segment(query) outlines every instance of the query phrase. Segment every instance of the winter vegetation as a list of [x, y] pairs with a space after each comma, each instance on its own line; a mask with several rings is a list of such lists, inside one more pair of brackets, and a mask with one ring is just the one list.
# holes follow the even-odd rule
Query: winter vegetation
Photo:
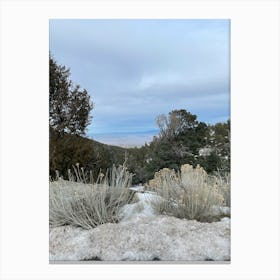
[[199, 164], [208, 173], [219, 172], [220, 175], [225, 176], [230, 173], [230, 120], [224, 123], [217, 123], [213, 125], [207, 124], [198, 120], [197, 116], [184, 109], [173, 110], [166, 115], [162, 114], [154, 118], [159, 130], [159, 134], [154, 136], [153, 140], [141, 147], [125, 148], [103, 144], [86, 137], [86, 127], [90, 124], [92, 117], [90, 113], [93, 108], [93, 104], [86, 90], [82, 90], [70, 80], [70, 71], [63, 66], [58, 65], [54, 58], [50, 57], [50, 94], [49, 135], [49, 154], [50, 158], [49, 165], [50, 176], [55, 180], [57, 169], [60, 173], [60, 176], [66, 179], [70, 176], [67, 171], [78, 163], [86, 170], [92, 170], [92, 179], [96, 180], [100, 170], [104, 172], [113, 165], [121, 165], [126, 158], [128, 170], [133, 174], [133, 184], [144, 183], [152, 179], [155, 173], [164, 168], [173, 169], [178, 172], [183, 164], [189, 164], [195, 167]]
[[[57, 261], [73, 260], [80, 261], [95, 261], [99, 260], [116, 261], [191, 261], [220, 260], [224, 261], [230, 259], [230, 209], [225, 206], [225, 200], [223, 196], [225, 185], [217, 185], [217, 178], [209, 177], [201, 167], [193, 168], [189, 165], [183, 165], [179, 173], [169, 169], [164, 169], [155, 174], [155, 178], [146, 186], [131, 187], [131, 175], [123, 165], [118, 167], [114, 167], [104, 175], [100, 174], [98, 181], [92, 184], [59, 179], [50, 183], [50, 260]], [[80, 179], [82, 174], [77, 171]]]
[[50, 260], [58, 260], [94, 261], [98, 260], [115, 261], [155, 261], [162, 260], [203, 261], [207, 260], [222, 261], [230, 261], [230, 122], [208, 125], [197, 120], [197, 116], [192, 114], [184, 109], [174, 110], [167, 115], [161, 115], [156, 118], [160, 133], [150, 143], [138, 148], [125, 149], [120, 147], [106, 145], [85, 137], [86, 128], [92, 119], [90, 113], [94, 106], [86, 90], [82, 90], [69, 79], [70, 72], [50, 57], [50, 114], [49, 118], [50, 144], [49, 222], [50, 228]]
[[[114, 165], [111, 170], [104, 175], [101, 172], [96, 183], [88, 184], [82, 183], [83, 174], [83, 168], [81, 173], [79, 168], [74, 169], [76, 172], [76, 177], [79, 181], [78, 183], [74, 182], [65, 181], [61, 179], [50, 183], [49, 200], [49, 220], [52, 227], [67, 225], [79, 226], [85, 229], [91, 229], [101, 224], [118, 222], [120, 208], [132, 200], [133, 193], [128, 188], [131, 184], [132, 175], [126, 170], [125, 166], [119, 166], [117, 169]], [[71, 178], [75, 177], [71, 173]]]
[[[139, 213], [143, 210], [158, 214], [172, 216], [183, 219], [194, 220], [205, 222], [210, 222], [217, 219], [217, 210], [227, 206], [227, 200], [230, 200], [230, 187], [222, 180], [209, 175], [200, 167], [193, 168], [191, 165], [183, 165], [180, 172], [177, 173], [173, 170], [167, 169], [163, 169], [156, 173], [154, 178], [144, 187], [131, 187], [132, 174], [128, 172], [125, 165], [115, 166], [104, 175], [101, 172], [96, 183], [87, 183], [71, 181], [66, 181], [60, 178], [56, 181], [50, 182], [49, 201], [49, 218], [51, 227], [70, 225], [77, 226], [87, 229], [93, 228], [101, 224], [108, 223], [116, 223], [128, 215], [124, 212], [129, 212], [133, 211]], [[222, 209], [218, 214], [218, 218], [229, 215], [229, 213], [223, 214]], [[78, 170], [78, 180], [82, 175]], [[71, 173], [72, 180], [75, 176]]]
[[213, 176], [209, 176], [204, 169], [198, 166], [194, 168], [190, 165], [186, 164], [181, 166], [181, 171], [179, 172], [165, 168], [156, 173], [154, 179], [150, 180], [150, 185], [154, 188], [163, 199], [155, 202], [155, 206], [158, 212], [161, 214], [171, 215], [180, 218], [186, 218], [186, 219], [211, 222], [214, 217], [211, 212], [213, 207], [222, 207], [225, 201], [223, 193], [227, 196], [229, 195], [229, 186], [226, 186], [226, 183]]

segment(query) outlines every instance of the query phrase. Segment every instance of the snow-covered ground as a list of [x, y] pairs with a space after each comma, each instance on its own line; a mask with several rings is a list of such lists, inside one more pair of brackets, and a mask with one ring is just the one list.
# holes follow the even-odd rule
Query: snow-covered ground
[[196, 221], [181, 220], [173, 217], [161, 216], [154, 216], [150, 217], [139, 217], [122, 222], [118, 224], [107, 224], [101, 225], [91, 230], [86, 230], [69, 226], [57, 227], [50, 230], [50, 260], [91, 260], [98, 259], [106, 261], [147, 261], [152, 260], [175, 261], [196, 261], [211, 260], [222, 261], [230, 259], [230, 222], [228, 218], [224, 218], [222, 221], [213, 223], [200, 223]]
[[[50, 261], [63, 261], [70, 260], [74, 261], [85, 260], [126, 261], [148, 261], [152, 260], [175, 261], [199, 261], [210, 260], [221, 261], [230, 260], [230, 218], [223, 218], [220, 222], [206, 223], [202, 223], [192, 220], [179, 219], [174, 217], [160, 215], [156, 215], [151, 205], [151, 200], [162, 199], [153, 192], [144, 192], [144, 189], [134, 187], [138, 201], [132, 204], [126, 205], [122, 208], [122, 219], [120, 223], [116, 224], [104, 224], [90, 230], [69, 226], [50, 228]], [[219, 209], [213, 209], [218, 212], [226, 212], [230, 209]]]
[[122, 221], [125, 221], [130, 219], [134, 219], [137, 217], [150, 217], [156, 215], [151, 203], [153, 201], [161, 199], [162, 198], [155, 193], [153, 192], [147, 192], [149, 191], [144, 192], [143, 193], [141, 189], [141, 192], [136, 192], [135, 195], [137, 201], [138, 199], [138, 202], [131, 204], [124, 205], [121, 210], [121, 213]]

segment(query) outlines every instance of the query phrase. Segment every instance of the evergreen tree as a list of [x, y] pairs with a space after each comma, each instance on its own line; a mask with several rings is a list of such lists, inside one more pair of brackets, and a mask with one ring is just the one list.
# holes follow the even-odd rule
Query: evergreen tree
[[93, 104], [88, 93], [85, 89], [81, 90], [79, 85], [74, 85], [70, 78], [70, 70], [64, 66], [58, 65], [56, 61], [50, 56], [49, 61], [49, 125], [61, 135], [67, 133], [79, 135], [84, 135], [86, 127], [90, 124], [91, 120], [90, 112], [93, 108]]

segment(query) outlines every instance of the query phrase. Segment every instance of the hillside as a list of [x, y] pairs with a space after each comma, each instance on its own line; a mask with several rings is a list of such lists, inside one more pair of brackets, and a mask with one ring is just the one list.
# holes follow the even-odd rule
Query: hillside
[[[170, 168], [175, 170], [179, 170], [180, 166], [187, 163], [193, 166], [201, 165], [209, 174], [219, 171], [226, 174], [230, 172], [230, 121], [213, 125], [207, 125], [196, 120], [196, 116], [184, 110], [174, 111], [179, 117], [176, 126], [170, 121], [151, 142], [141, 147], [127, 148], [105, 144], [88, 138], [83, 136], [72, 134], [60, 134], [54, 129], [50, 128], [50, 147], [49, 151], [50, 161], [50, 175], [53, 180], [58, 176], [68, 179], [69, 170], [74, 173], [73, 166], [83, 167], [83, 172], [91, 172], [91, 176], [96, 179], [100, 171], [103, 172], [114, 165], [119, 165], [125, 162], [128, 170], [134, 174], [133, 180], [133, 184], [144, 183], [151, 179], [156, 172], [163, 168]], [[88, 173], [83, 177], [88, 177]]]
[[123, 163], [125, 157], [126, 149], [116, 146], [107, 145], [82, 136], [70, 134], [58, 135], [54, 130], [50, 129], [49, 142], [49, 160], [50, 158], [49, 166], [50, 176], [54, 179], [57, 175], [56, 170], [59, 171], [59, 175], [67, 179], [69, 169], [73, 171], [73, 166], [78, 165], [88, 171], [91, 170], [95, 178], [101, 170], [105, 170], [115, 164], [117, 165]]

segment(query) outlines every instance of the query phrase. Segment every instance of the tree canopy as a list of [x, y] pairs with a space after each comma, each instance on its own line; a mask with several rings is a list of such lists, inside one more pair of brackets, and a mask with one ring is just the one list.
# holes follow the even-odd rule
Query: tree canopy
[[81, 90], [79, 85], [74, 85], [70, 78], [70, 70], [63, 66], [58, 64], [50, 55], [49, 60], [49, 126], [60, 134], [64, 134], [66, 133], [78, 135], [84, 135], [86, 128], [91, 122], [91, 117], [90, 112], [93, 108], [93, 104], [88, 93], [85, 89]]
[[160, 132], [150, 143], [138, 148], [127, 148], [115, 147], [99, 143], [85, 137], [86, 128], [92, 120], [90, 113], [93, 108], [93, 104], [87, 91], [74, 84], [70, 78], [70, 70], [59, 64], [50, 56], [49, 61], [49, 113], [50, 143], [49, 148], [50, 160], [49, 164], [50, 176], [54, 178], [58, 169], [63, 177], [67, 178], [68, 170], [77, 163], [89, 170], [93, 170], [93, 176], [97, 176], [99, 170], [104, 170], [115, 164], [121, 164], [126, 158], [129, 171], [134, 172], [133, 183], [146, 182], [153, 177], [155, 172], [165, 167], [178, 170], [180, 166], [187, 163], [195, 166], [199, 164], [208, 172], [222, 171], [230, 172], [230, 121], [213, 125], [198, 121], [197, 116], [183, 109], [170, 111], [168, 115], [159, 115], [156, 120]]
[[173, 139], [180, 134], [184, 133], [188, 130], [193, 129], [198, 126], [197, 116], [192, 114], [189, 112], [185, 110], [181, 109], [182, 110], [174, 110], [170, 112], [167, 116], [163, 114], [159, 115], [156, 120], [158, 126], [160, 130], [160, 138], [163, 139], [169, 139], [169, 140]]

